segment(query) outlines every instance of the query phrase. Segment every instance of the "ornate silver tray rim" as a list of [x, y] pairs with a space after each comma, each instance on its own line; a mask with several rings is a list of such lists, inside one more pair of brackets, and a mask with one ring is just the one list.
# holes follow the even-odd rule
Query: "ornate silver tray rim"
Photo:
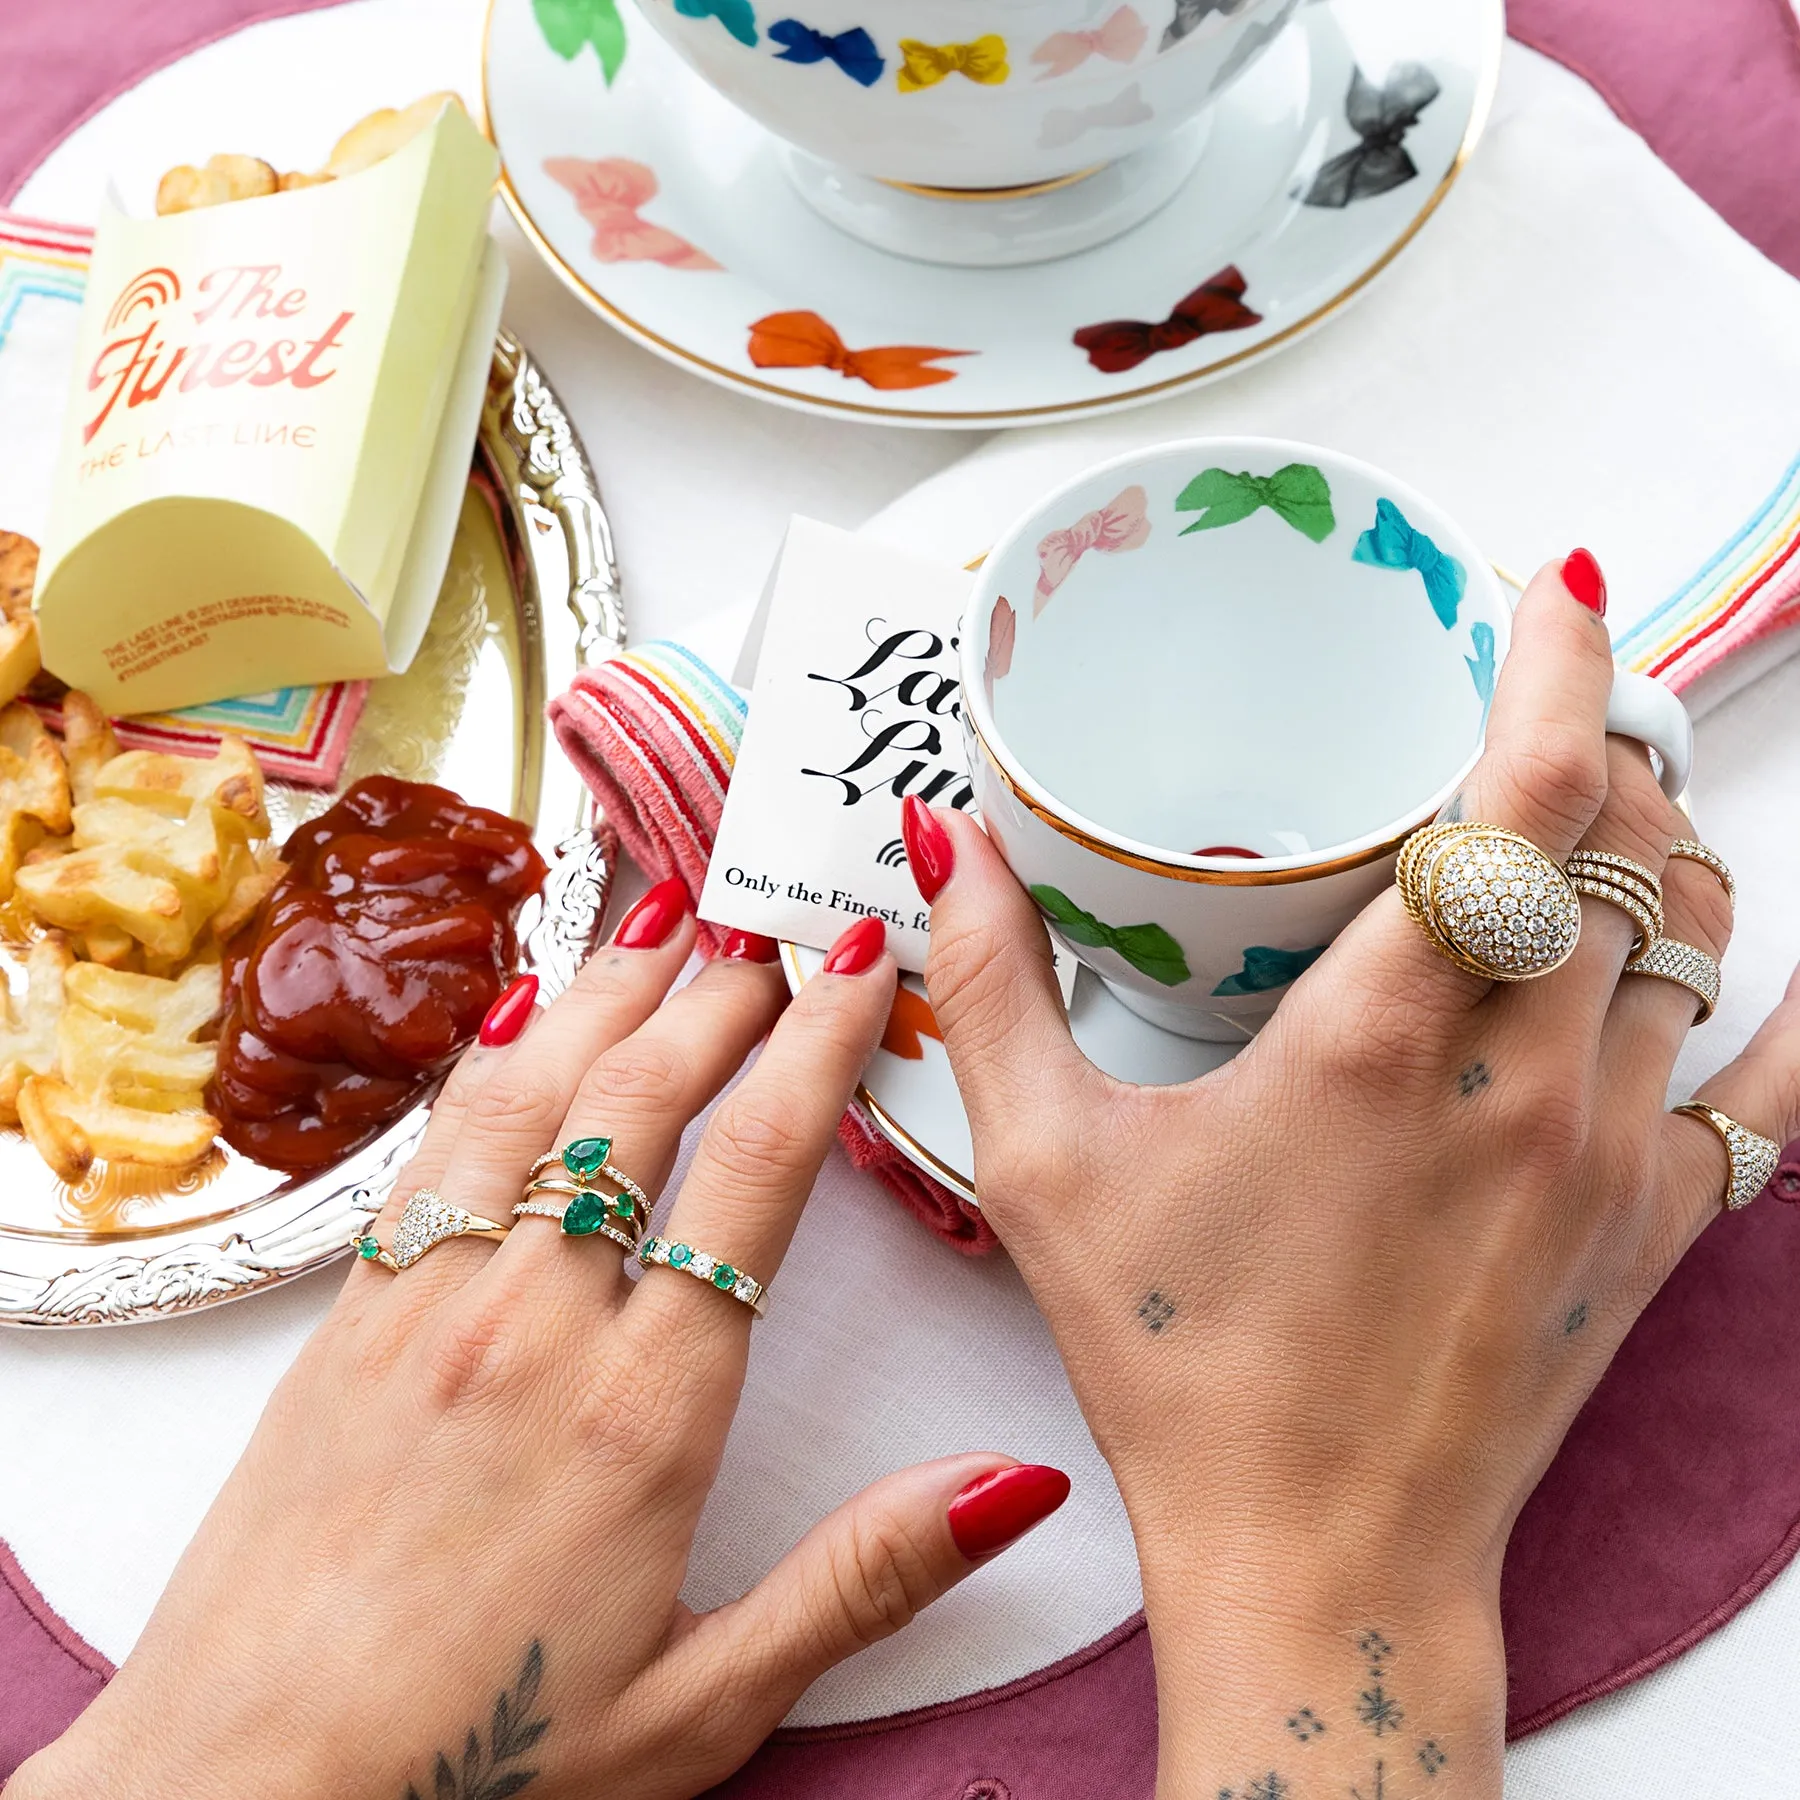
[[[544, 707], [578, 669], [623, 649], [626, 631], [610, 531], [587, 455], [563, 407], [524, 348], [503, 328], [498, 334], [474, 461], [501, 500], [500, 526], [512, 572], [519, 637], [520, 706], [526, 726], [514, 797], [515, 815], [532, 820], [551, 871], [540, 898], [530, 903], [520, 921], [521, 962], [552, 995], [567, 985], [598, 937], [618, 848], [567, 759], [548, 754]], [[348, 1240], [380, 1207], [426, 1125], [429, 1095], [372, 1143], [329, 1170], [206, 1225], [182, 1224], [120, 1240], [0, 1234], [0, 1326], [105, 1326], [165, 1317], [253, 1294], [312, 1271], [347, 1253]]]

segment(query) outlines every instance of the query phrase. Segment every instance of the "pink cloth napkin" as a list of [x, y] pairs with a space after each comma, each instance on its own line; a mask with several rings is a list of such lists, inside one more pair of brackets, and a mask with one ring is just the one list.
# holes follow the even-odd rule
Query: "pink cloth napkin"
[[[569, 692], [553, 701], [548, 712], [559, 742], [586, 782], [634, 863], [657, 879], [678, 875], [695, 897], [703, 885], [742, 730], [746, 707], [740, 696], [699, 658], [676, 644], [651, 642], [578, 674]], [[932, 1233], [965, 1255], [987, 1254], [998, 1242], [978, 1209], [920, 1171], [875, 1126], [860, 1106], [853, 1103], [840, 1122], [840, 1141], [855, 1166], [872, 1175]], [[715, 954], [722, 934], [716, 926], [700, 923], [701, 952]]]

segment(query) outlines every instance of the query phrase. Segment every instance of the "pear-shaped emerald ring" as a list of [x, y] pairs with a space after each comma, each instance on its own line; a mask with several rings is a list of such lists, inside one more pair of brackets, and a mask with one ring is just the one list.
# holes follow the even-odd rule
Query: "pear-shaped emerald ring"
[[[537, 1158], [528, 1175], [524, 1195], [514, 1215], [556, 1217], [564, 1234], [572, 1236], [603, 1235], [634, 1251], [649, 1220], [650, 1200], [640, 1185], [610, 1161], [612, 1138], [587, 1136]], [[621, 1191], [610, 1195], [593, 1184], [603, 1179]]]

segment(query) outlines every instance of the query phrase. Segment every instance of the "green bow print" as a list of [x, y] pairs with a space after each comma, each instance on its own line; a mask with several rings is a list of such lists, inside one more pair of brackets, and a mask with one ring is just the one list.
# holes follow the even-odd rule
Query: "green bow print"
[[1139, 972], [1166, 986], [1176, 986], [1190, 980], [1190, 972], [1179, 944], [1162, 926], [1152, 923], [1116, 927], [1105, 924], [1051, 885], [1035, 884], [1029, 889], [1034, 899], [1068, 939], [1081, 946], [1110, 949]]
[[626, 44], [625, 29], [614, 0], [533, 0], [533, 11], [541, 31], [550, 48], [565, 60], [573, 60], [585, 45], [592, 44], [600, 63], [606, 85], [611, 86], [623, 61]]
[[1292, 463], [1265, 477], [1213, 467], [1196, 476], [1175, 499], [1176, 511], [1203, 513], [1179, 535], [1221, 527], [1243, 520], [1265, 506], [1315, 543], [1322, 543], [1336, 527], [1328, 482], [1316, 466]]

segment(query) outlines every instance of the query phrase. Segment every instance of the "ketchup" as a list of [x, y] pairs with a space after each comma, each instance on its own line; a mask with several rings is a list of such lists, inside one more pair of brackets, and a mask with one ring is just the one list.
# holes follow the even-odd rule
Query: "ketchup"
[[290, 869], [257, 919], [225, 950], [225, 1013], [218, 1070], [207, 1099], [228, 1144], [261, 1163], [290, 1171], [313, 1170], [337, 1161], [389, 1124], [474, 1036], [514, 966], [517, 910], [541, 885], [547, 870], [522, 823], [467, 804], [447, 789], [380, 776], [360, 780], [329, 810], [291, 835], [282, 853]]

